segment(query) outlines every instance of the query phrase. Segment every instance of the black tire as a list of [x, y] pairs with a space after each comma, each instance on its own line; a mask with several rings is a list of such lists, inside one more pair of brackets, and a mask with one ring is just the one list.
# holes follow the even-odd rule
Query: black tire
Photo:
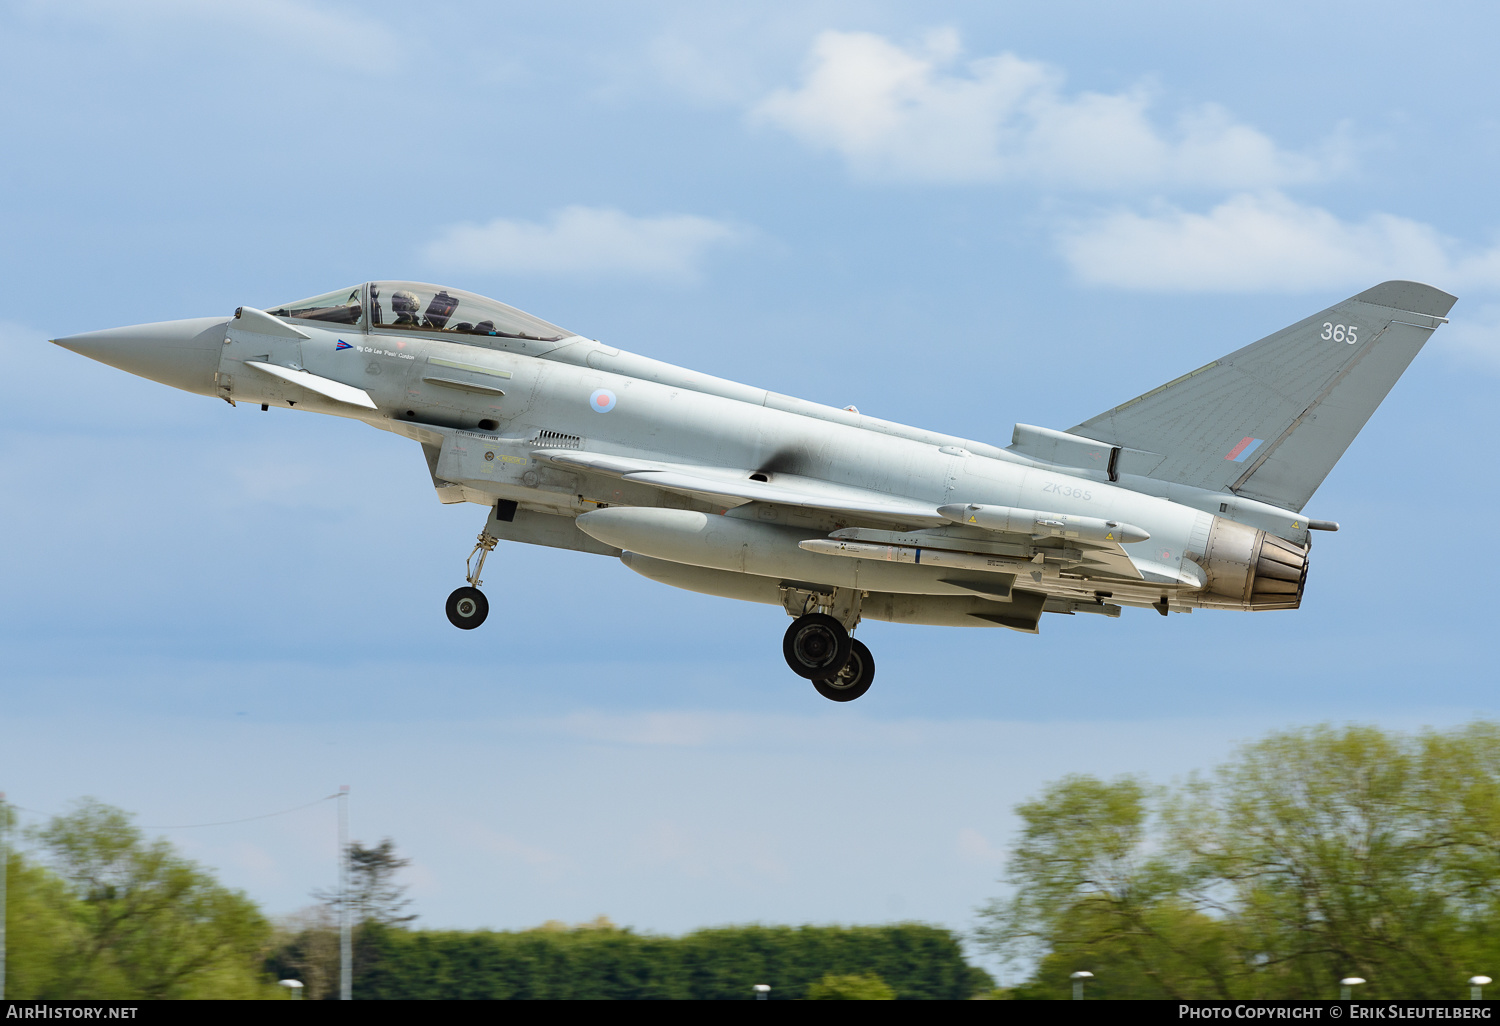
[[448, 596], [445, 608], [447, 617], [454, 626], [464, 630], [471, 630], [480, 626], [487, 617], [489, 609], [488, 601], [482, 592], [475, 588], [465, 586], [457, 589]]
[[833, 676], [848, 660], [852, 638], [839, 621], [825, 614], [811, 613], [800, 617], [793, 621], [784, 636], [783, 647], [784, 658], [793, 672], [806, 679], [817, 679]]
[[866, 693], [872, 684], [875, 671], [875, 664], [869, 649], [860, 641], [851, 639], [851, 651], [849, 659], [843, 670], [832, 678], [814, 679], [813, 684], [818, 693], [827, 699], [838, 702], [853, 701]]

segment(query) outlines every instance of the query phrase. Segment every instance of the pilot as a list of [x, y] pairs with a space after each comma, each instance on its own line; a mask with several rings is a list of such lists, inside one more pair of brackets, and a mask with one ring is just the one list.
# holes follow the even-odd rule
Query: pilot
[[405, 290], [400, 290], [393, 293], [390, 298], [392, 310], [395, 315], [394, 326], [401, 326], [416, 327], [420, 326], [419, 314], [420, 306], [418, 299], [412, 292]]
[[473, 334], [488, 335], [492, 335], [496, 334], [494, 323], [490, 320], [484, 320], [479, 322], [471, 328]]

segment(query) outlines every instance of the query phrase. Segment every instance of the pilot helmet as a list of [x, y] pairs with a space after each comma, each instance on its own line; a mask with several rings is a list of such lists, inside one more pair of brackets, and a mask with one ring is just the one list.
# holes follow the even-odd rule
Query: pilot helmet
[[393, 293], [390, 298], [393, 312], [415, 314], [419, 311], [419, 302], [417, 298], [412, 292], [405, 290], [400, 290]]

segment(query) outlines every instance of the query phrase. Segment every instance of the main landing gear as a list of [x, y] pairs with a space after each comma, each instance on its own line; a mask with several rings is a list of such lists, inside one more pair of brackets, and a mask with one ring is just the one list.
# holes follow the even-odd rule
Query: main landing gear
[[[486, 619], [489, 611], [489, 603], [478, 587], [483, 583], [480, 578], [487, 556], [496, 546], [499, 539], [485, 530], [480, 533], [475, 547], [466, 561], [466, 578], [470, 585], [458, 588], [449, 595], [445, 607], [446, 616], [453, 625], [464, 630], [471, 630], [480, 626]], [[477, 554], [479, 563], [473, 565]]]
[[870, 650], [862, 643], [850, 637], [849, 628], [858, 623], [861, 594], [839, 589], [832, 595], [784, 593], [784, 602], [790, 612], [799, 607], [804, 611], [816, 604], [820, 611], [804, 612], [796, 617], [784, 636], [783, 653], [787, 663], [794, 673], [811, 681], [820, 695], [833, 701], [845, 702], [857, 699], [868, 691], [873, 681], [875, 666]]
[[828, 700], [846, 702], [859, 698], [870, 688], [874, 674], [874, 661], [869, 649], [861, 642], [851, 639], [851, 656], [838, 674], [826, 679], [814, 679], [813, 684], [818, 693]]

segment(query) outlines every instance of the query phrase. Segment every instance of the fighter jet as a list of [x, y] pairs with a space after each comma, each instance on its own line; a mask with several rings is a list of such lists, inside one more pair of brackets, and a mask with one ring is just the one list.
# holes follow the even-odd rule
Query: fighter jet
[[1338, 524], [1302, 514], [1312, 495], [1453, 305], [1456, 298], [1423, 283], [1387, 281], [1065, 430], [1018, 423], [1004, 448], [793, 398], [625, 352], [466, 290], [381, 280], [270, 308], [97, 331], [53, 340], [69, 350], [143, 377], [229, 403], [289, 408], [358, 420], [419, 443], [440, 502], [481, 504], [490, 511], [466, 564], [466, 584], [447, 597], [446, 615], [458, 629], [477, 629], [489, 611], [480, 576], [499, 540], [600, 553], [657, 582], [700, 593], [780, 606], [793, 618], [782, 640], [786, 664], [827, 699], [845, 703], [868, 692], [875, 675], [875, 659], [851, 633], [862, 619], [1038, 632], [1044, 614], [1121, 616], [1122, 609], [1267, 611], [1299, 608], [1307, 578], [1311, 531], [1337, 531]]

